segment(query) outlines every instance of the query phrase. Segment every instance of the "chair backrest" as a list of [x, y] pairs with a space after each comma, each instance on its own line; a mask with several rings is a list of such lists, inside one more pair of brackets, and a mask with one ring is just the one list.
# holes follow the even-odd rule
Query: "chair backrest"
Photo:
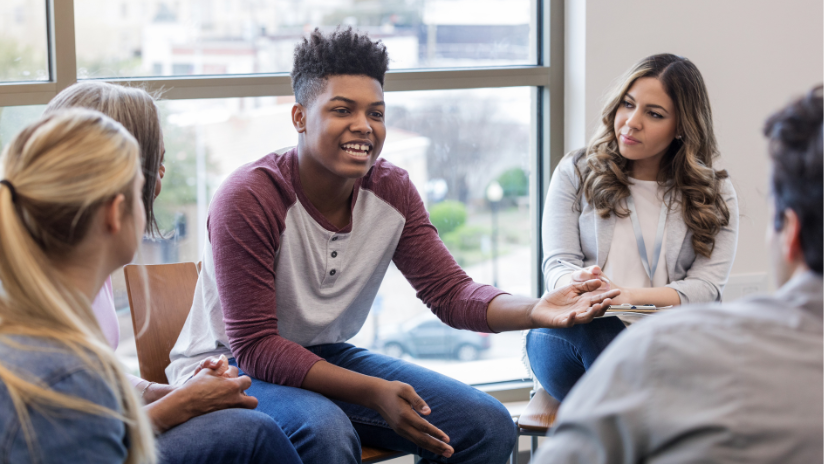
[[[198, 275], [198, 271], [194, 262], [158, 265], [129, 265], [124, 268], [125, 277], [132, 318], [141, 378], [160, 383], [167, 383], [165, 369], [170, 362], [169, 355], [184, 325], [193, 301]], [[145, 275], [148, 279], [148, 303], [144, 289], [144, 275], [140, 267], [145, 267]], [[149, 307], [151, 308], [147, 327], [142, 336], [138, 336], [144, 325]]]

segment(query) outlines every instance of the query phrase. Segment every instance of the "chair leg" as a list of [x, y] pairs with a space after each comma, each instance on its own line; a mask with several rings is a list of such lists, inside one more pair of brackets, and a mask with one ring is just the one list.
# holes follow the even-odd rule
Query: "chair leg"
[[531, 461], [535, 454], [537, 450], [538, 446], [538, 436], [532, 436], [531, 438], [530, 457], [530, 461]]
[[521, 434], [520, 429], [517, 425], [517, 420], [516, 425], [517, 434], [513, 449], [510, 460], [510, 464], [518, 464], [519, 458], [519, 446]]

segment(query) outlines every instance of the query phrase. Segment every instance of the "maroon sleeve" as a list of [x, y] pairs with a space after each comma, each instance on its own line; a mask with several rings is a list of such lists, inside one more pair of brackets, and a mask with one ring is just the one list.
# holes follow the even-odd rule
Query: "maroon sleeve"
[[274, 262], [289, 202], [285, 191], [286, 185], [278, 173], [262, 167], [233, 174], [218, 191], [212, 204], [207, 226], [213, 252], [216, 278], [226, 331], [232, 352], [240, 368], [252, 377], [273, 383], [296, 387], [300, 387], [308, 371], [320, 358], [303, 347], [280, 336], [278, 332]]
[[478, 284], [471, 279], [456, 262], [438, 235], [436, 228], [431, 224], [428, 214], [417, 190], [405, 174], [401, 177], [403, 184], [403, 196], [402, 211], [406, 220], [403, 231], [393, 258], [396, 265], [415, 289], [419, 298], [444, 322], [452, 327], [480, 332], [492, 332], [487, 323], [487, 310], [489, 302], [497, 296], [506, 293], [490, 285]]

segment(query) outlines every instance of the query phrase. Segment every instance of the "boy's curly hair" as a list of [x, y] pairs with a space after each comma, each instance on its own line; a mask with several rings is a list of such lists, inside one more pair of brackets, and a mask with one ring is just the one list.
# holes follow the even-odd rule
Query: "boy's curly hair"
[[383, 88], [385, 74], [388, 68], [388, 56], [385, 45], [379, 41], [372, 42], [367, 35], [355, 33], [350, 26], [346, 29], [339, 29], [325, 37], [317, 28], [295, 48], [294, 65], [291, 74], [293, 90], [298, 103], [305, 106], [312, 102], [319, 93], [323, 91], [328, 75], [365, 75], [378, 81]]

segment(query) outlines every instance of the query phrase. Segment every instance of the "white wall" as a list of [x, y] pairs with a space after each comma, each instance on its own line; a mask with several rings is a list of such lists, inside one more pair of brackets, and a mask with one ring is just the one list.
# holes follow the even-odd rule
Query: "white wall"
[[741, 223], [738, 250], [732, 274], [768, 273], [767, 257], [764, 252], [764, 237], [767, 221], [766, 204], [768, 163], [765, 143], [761, 133], [763, 122], [769, 114], [823, 80], [824, 31], [824, 13], [821, 0], [692, 0], [672, 1], [650, 0], [566, 0], [566, 149], [581, 147], [597, 127], [603, 96], [617, 78], [638, 60], [652, 54], [667, 52], [685, 56], [695, 63], [703, 75], [709, 92], [721, 155], [720, 165], [730, 172], [739, 197], [741, 212]]

